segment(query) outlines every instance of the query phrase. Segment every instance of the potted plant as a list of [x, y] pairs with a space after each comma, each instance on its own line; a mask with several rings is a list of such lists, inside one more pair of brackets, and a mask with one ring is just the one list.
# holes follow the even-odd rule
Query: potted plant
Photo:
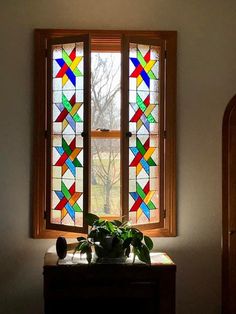
[[139, 259], [139, 260], [147, 264], [151, 264], [150, 253], [153, 247], [153, 242], [148, 236], [144, 236], [142, 232], [136, 228], [131, 226], [129, 222], [123, 222], [116, 220], [109, 221], [109, 220], [102, 219], [91, 213], [86, 216], [89, 227], [91, 227], [87, 237], [77, 237], [78, 244], [75, 248], [75, 252], [85, 253], [89, 264], [92, 260], [92, 248], [94, 248], [95, 258], [93, 261], [98, 263], [107, 262], [109, 263], [124, 262], [132, 250], [134, 256], [133, 261], [134, 263], [136, 255]]

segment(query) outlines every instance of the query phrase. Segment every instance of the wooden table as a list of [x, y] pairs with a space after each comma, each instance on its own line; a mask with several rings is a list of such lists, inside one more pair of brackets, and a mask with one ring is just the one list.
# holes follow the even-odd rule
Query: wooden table
[[[54, 246], [45, 254], [44, 265], [44, 305], [46, 314], [63, 313], [116, 313], [175, 314], [175, 280], [176, 266], [167, 254], [163, 253], [151, 253], [152, 265], [148, 266], [136, 260], [135, 264], [132, 264], [132, 258], [129, 258], [125, 264], [92, 264], [88, 265], [85, 256], [81, 259], [79, 254], [76, 254], [72, 263], [72, 254], [68, 254], [64, 260], [58, 261]], [[88, 310], [84, 310], [85, 306]]]

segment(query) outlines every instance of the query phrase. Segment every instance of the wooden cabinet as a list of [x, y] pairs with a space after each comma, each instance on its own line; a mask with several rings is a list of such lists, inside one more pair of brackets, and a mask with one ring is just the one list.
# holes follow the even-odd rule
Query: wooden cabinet
[[57, 253], [49, 252], [45, 254], [44, 269], [44, 302], [46, 314], [59, 313], [137, 313], [175, 314], [175, 280], [176, 266], [168, 256], [164, 253], [152, 253], [152, 265], [148, 266], [137, 261], [134, 265], [129, 259], [126, 264], [94, 264], [88, 265], [85, 259], [80, 260], [79, 256], [74, 259], [74, 263], [71, 262], [71, 256], [68, 254], [66, 259], [57, 263]]

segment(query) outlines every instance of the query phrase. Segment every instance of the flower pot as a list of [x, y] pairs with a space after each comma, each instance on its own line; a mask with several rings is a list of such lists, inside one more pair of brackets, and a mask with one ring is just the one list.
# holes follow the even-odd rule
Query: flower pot
[[124, 264], [126, 261], [127, 257], [124, 255], [120, 257], [98, 257], [95, 253], [92, 260], [93, 263], [100, 264]]
[[93, 259], [93, 263], [114, 264], [125, 263], [125, 262], [127, 258], [125, 254], [125, 251], [122, 245], [123, 243], [122, 241], [118, 240], [114, 241], [113, 237], [107, 236], [109, 237], [104, 238], [102, 242], [101, 241], [99, 245], [95, 246], [95, 253]]

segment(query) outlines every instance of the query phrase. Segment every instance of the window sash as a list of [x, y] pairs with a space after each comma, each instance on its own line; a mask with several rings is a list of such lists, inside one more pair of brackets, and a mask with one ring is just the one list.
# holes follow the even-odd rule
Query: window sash
[[[58, 38], [49, 40], [47, 49], [48, 53], [47, 64], [47, 75], [48, 79], [47, 84], [47, 136], [46, 140], [47, 150], [47, 162], [46, 205], [46, 227], [49, 229], [59, 230], [73, 232], [87, 232], [88, 226], [85, 218], [89, 208], [90, 190], [89, 178], [87, 174], [90, 167], [89, 163], [90, 149], [90, 70], [90, 35], [81, 35], [81, 36]], [[83, 145], [82, 149], [83, 151], [83, 190], [81, 196], [83, 205], [82, 210], [82, 226], [77, 226], [55, 223], [52, 222], [52, 195], [53, 191], [52, 182], [52, 164], [53, 166], [52, 153], [53, 146], [52, 135], [53, 131], [52, 128], [53, 114], [52, 107], [54, 102], [53, 97], [53, 58], [52, 54], [53, 46], [61, 44], [69, 44], [72, 43], [83, 43], [83, 103], [82, 101], [83, 108], [83, 130], [79, 136], [82, 137]], [[77, 215], [76, 211], [73, 211], [71, 207], [70, 201], [74, 202], [72, 197], [76, 195], [76, 176], [72, 185], [75, 188], [70, 192], [69, 188], [64, 187], [65, 191], [62, 201], [67, 201], [66, 205], [70, 208], [75, 217]], [[75, 131], [74, 138], [75, 142], [77, 135]], [[66, 138], [61, 132], [61, 138]], [[74, 89], [74, 96], [76, 93], [76, 89]], [[71, 194], [71, 198], [69, 201], [68, 199]], [[61, 185], [63, 180], [61, 177]], [[69, 210], [67, 215], [69, 218]], [[62, 216], [62, 209], [61, 211], [60, 210]]]
[[[160, 111], [159, 116], [160, 121], [159, 130], [159, 146], [158, 151], [160, 167], [159, 198], [159, 222], [141, 224], [137, 224], [137, 227], [142, 230], [160, 228], [164, 228], [164, 192], [163, 188], [164, 178], [164, 119], [165, 112], [164, 97], [164, 87], [165, 59], [165, 44], [163, 40], [146, 38], [138, 36], [123, 36], [122, 63], [122, 88], [123, 92], [122, 99], [122, 110], [121, 114], [122, 118], [122, 166], [122, 173], [129, 174], [129, 139], [132, 134], [129, 129], [129, 51], [130, 43], [157, 46], [161, 48], [160, 61], [160, 102], [159, 107]], [[129, 215], [129, 177], [126, 176], [122, 178], [123, 193], [122, 206], [126, 220]]]
[[120, 138], [121, 136], [121, 131], [119, 130], [111, 130], [107, 131], [101, 130], [92, 130], [91, 133], [91, 138]]

